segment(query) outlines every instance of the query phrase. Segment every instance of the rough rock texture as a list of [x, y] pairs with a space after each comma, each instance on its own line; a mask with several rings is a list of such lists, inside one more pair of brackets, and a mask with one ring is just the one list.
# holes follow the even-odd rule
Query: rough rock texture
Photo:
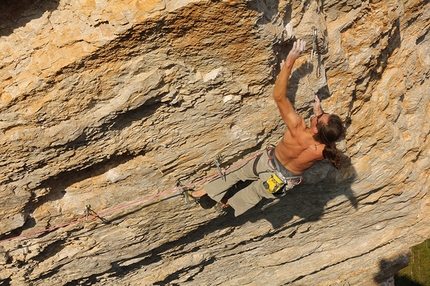
[[[9, 0], [0, 2], [0, 144], [1, 168], [0, 275], [1, 285], [209, 285], [369, 285], [381, 283], [407, 264], [409, 247], [430, 237], [429, 205], [430, 165], [429, 131], [430, 127], [430, 5], [427, 0], [395, 1], [289, 1], [257, 0], [247, 1], [65, 0], [49, 1]], [[305, 39], [308, 43], [306, 52], [296, 63], [288, 95], [302, 116], [309, 117], [314, 92], [320, 94], [325, 111], [338, 113], [347, 123], [347, 137], [338, 145], [350, 159], [342, 171], [336, 171], [325, 162], [318, 163], [306, 174], [304, 183], [279, 200], [265, 201], [239, 218], [186, 204], [176, 185], [177, 181], [198, 189], [217, 172], [212, 160], [220, 154], [223, 168], [235, 167], [235, 161], [251, 157], [270, 143], [277, 143], [285, 128], [271, 96], [275, 77], [295, 38]], [[316, 54], [311, 57], [314, 27], [317, 35]]]

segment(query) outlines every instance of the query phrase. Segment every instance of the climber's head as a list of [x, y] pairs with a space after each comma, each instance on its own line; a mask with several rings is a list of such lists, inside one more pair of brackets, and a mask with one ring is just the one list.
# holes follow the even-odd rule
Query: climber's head
[[342, 121], [339, 116], [333, 114], [329, 114], [323, 113], [318, 116], [316, 116], [312, 119], [311, 126], [314, 132], [314, 136], [315, 140], [324, 144], [329, 145], [335, 142], [341, 138], [345, 136], [345, 128]]

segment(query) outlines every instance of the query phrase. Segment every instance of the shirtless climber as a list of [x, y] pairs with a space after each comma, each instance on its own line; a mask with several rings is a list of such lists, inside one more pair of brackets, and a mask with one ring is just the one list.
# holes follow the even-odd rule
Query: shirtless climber
[[[259, 156], [237, 169], [226, 174], [224, 178], [220, 177], [206, 185], [203, 189], [191, 193], [195, 199], [207, 195], [214, 200], [222, 203], [223, 207], [231, 206], [235, 211], [235, 216], [242, 214], [257, 204], [263, 198], [275, 198], [274, 194], [281, 188], [290, 189], [301, 182], [301, 175], [316, 162], [325, 159], [331, 162], [338, 170], [341, 166], [341, 157], [336, 147], [335, 142], [345, 135], [345, 129], [341, 120], [337, 115], [324, 113], [321, 108], [320, 101], [315, 94], [314, 115], [310, 121], [310, 128], [306, 125], [305, 120], [296, 113], [290, 101], [286, 96], [288, 82], [294, 62], [305, 48], [305, 41], [299, 39], [294, 44], [275, 82], [273, 96], [283, 120], [288, 127], [282, 139], [275, 148], [268, 148]], [[226, 201], [223, 198], [229, 188], [241, 181], [254, 181], [249, 185], [242, 189]]]

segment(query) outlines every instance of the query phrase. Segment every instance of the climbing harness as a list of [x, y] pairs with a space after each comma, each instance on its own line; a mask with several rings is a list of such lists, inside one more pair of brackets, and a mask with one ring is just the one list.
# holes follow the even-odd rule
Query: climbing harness
[[261, 154], [258, 154], [254, 161], [253, 166], [253, 172], [255, 176], [258, 176], [257, 168], [256, 170], [259, 161], [263, 153], [259, 153]]
[[289, 176], [289, 172], [284, 166], [280, 164], [274, 153], [274, 146], [272, 145], [266, 149], [267, 154], [269, 158], [269, 162], [273, 170], [270, 172], [273, 172], [269, 179], [262, 183], [268, 193], [280, 196], [284, 196], [288, 190], [292, 189], [295, 186], [300, 184], [302, 180], [302, 176]]
[[255, 159], [253, 163], [253, 172], [257, 177], [261, 173], [271, 173], [271, 177], [262, 183], [268, 193], [273, 194], [280, 195], [284, 196], [286, 191], [301, 183], [302, 179], [302, 176], [290, 176], [289, 171], [284, 168], [277, 159], [274, 154], [275, 146], [271, 145], [266, 148], [267, 155], [269, 159], [268, 165], [270, 166], [272, 170], [268, 170], [261, 172], [257, 172], [257, 166], [260, 159], [263, 153], [258, 154]]

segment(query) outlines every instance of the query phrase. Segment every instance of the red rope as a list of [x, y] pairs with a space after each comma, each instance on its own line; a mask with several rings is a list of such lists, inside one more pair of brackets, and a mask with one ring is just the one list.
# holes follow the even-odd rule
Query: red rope
[[[197, 181], [184, 186], [178, 187], [168, 190], [149, 196], [143, 198], [138, 200], [132, 201], [122, 205], [96, 213], [87, 217], [78, 219], [70, 222], [58, 225], [45, 229], [21, 235], [0, 240], [0, 244], [1, 243], [14, 240], [21, 238], [25, 238], [39, 234], [49, 232], [54, 230], [86, 221], [86, 220], [95, 218], [129, 207], [152, 199], [158, 197], [169, 194], [182, 189], [196, 185], [220, 176], [220, 174], [219, 173], [209, 176]], [[248, 159], [244, 160], [237, 164], [232, 165], [232, 166], [225, 170], [225, 172], [238, 168], [258, 156], [261, 153], [258, 153]]]

